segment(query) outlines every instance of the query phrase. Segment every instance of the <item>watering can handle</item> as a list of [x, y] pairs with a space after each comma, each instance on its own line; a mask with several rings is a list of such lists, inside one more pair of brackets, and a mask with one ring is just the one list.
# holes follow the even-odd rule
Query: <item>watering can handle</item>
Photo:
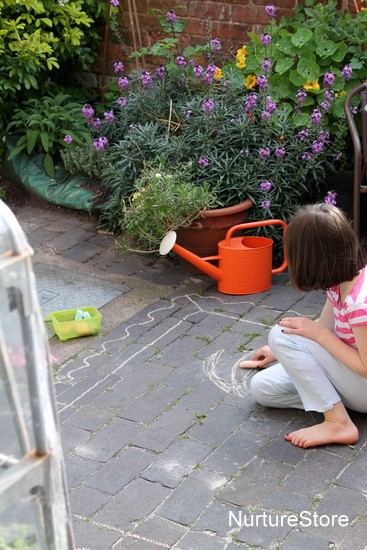
[[[235, 225], [228, 230], [225, 239], [225, 246], [228, 247], [230, 246], [230, 240], [234, 232], [239, 230], [248, 229], [265, 226], [280, 224], [283, 228], [283, 244], [284, 242], [287, 226], [287, 225], [283, 220], [277, 219], [272, 220], [265, 220], [256, 222], [252, 222]], [[287, 260], [286, 258], [284, 244], [283, 245], [283, 262], [280, 267], [272, 270], [272, 274], [276, 274], [282, 272], [287, 266]]]

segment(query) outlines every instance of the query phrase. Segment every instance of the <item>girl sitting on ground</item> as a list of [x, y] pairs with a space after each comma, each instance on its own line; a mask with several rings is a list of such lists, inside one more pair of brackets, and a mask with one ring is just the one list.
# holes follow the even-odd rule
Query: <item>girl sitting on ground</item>
[[[285, 240], [290, 279], [295, 288], [305, 292], [321, 289], [327, 290], [327, 299], [319, 319], [315, 321], [304, 317], [284, 317], [270, 332], [268, 344], [256, 352], [252, 359], [259, 369], [277, 360], [275, 365], [255, 374], [251, 381], [251, 393], [258, 403], [266, 407], [296, 408], [323, 413], [325, 419], [322, 423], [286, 434], [284, 438], [294, 445], [303, 448], [334, 443], [345, 444], [354, 444], [359, 436], [357, 428], [350, 418], [346, 408], [363, 413], [367, 412], [367, 278], [366, 257], [347, 219], [341, 210], [330, 204], [318, 204], [301, 208], [289, 223]], [[244, 361], [240, 366], [244, 368], [255, 365]]]

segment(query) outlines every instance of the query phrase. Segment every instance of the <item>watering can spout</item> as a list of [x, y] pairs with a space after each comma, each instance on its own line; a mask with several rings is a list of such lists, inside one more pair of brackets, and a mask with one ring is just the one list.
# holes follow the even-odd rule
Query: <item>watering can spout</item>
[[165, 236], [161, 242], [159, 250], [160, 254], [164, 255], [168, 254], [171, 250], [217, 281], [221, 281], [223, 275], [221, 269], [208, 262], [208, 259], [213, 260], [219, 259], [219, 256], [212, 256], [208, 258], [202, 258], [188, 250], [177, 244], [176, 241], [177, 236], [175, 231], [171, 231], [165, 235]]

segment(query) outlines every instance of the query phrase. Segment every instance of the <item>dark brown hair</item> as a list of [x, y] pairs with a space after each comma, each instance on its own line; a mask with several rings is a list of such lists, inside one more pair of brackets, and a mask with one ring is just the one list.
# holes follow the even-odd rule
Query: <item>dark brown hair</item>
[[330, 204], [322, 203], [303, 207], [296, 213], [288, 225], [285, 241], [290, 278], [294, 287], [303, 291], [308, 291], [320, 289], [327, 289], [333, 286], [353, 279], [366, 262], [366, 256], [360, 245], [348, 220], [341, 210]]

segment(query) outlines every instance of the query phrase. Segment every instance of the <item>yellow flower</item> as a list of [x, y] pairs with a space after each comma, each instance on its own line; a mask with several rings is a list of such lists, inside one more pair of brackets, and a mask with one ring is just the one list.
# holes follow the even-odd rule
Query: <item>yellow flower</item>
[[236, 57], [237, 59], [237, 64], [236, 64], [238, 68], [242, 69], [246, 67], [246, 59], [244, 55], [240, 56], [237, 55]]
[[245, 44], [243, 47], [237, 50], [237, 56], [244, 56], [248, 55], [247, 49]]
[[253, 88], [256, 84], [257, 80], [255, 75], [253, 74], [251, 74], [246, 77], [245, 84], [246, 89], [249, 89]]
[[223, 78], [223, 74], [221, 69], [218, 67], [216, 67], [216, 71], [214, 75], [214, 78], [219, 79]]
[[132, 199], [132, 202], [137, 200], [141, 193], [139, 192], [135, 192], [133, 195], [131, 201]]
[[312, 82], [310, 81], [308, 81], [303, 85], [303, 87], [306, 91], [311, 90], [320, 90], [320, 86], [318, 80], [318, 79]]

